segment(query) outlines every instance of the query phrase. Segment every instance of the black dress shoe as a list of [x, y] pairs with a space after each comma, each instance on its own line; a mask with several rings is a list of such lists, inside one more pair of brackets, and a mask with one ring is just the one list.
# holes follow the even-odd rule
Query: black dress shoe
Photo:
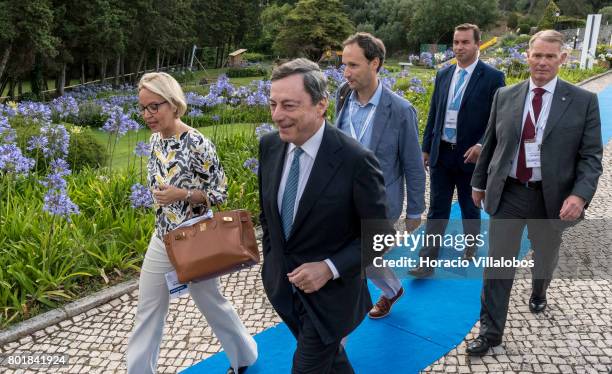
[[479, 336], [475, 339], [467, 342], [467, 346], [466, 351], [468, 355], [475, 356], [482, 356], [486, 354], [490, 348], [497, 346], [502, 343], [499, 341], [491, 341], [483, 336]]
[[547, 301], [545, 296], [543, 297], [537, 297], [533, 295], [532, 295], [529, 300], [529, 308], [531, 312], [535, 313], [539, 313], [543, 311], [545, 309], [547, 305]]
[[243, 366], [245, 367], [239, 367], [238, 372], [236, 373], [236, 371], [231, 367], [229, 367], [226, 373], [227, 374], [241, 374], [246, 373], [248, 366]]
[[418, 267], [411, 269], [409, 272], [409, 274], [417, 278], [425, 278], [430, 276], [434, 273], [434, 269], [431, 267]]

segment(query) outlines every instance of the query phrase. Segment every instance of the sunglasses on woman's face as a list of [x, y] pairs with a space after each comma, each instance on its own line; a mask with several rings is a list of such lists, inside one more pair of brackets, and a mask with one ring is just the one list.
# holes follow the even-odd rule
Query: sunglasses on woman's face
[[141, 105], [139, 105], [139, 108], [140, 112], [144, 114], [145, 110], [146, 110], [151, 114], [156, 114], [158, 111], [160, 106], [168, 102], [166, 101], [162, 101], [164, 102], [155, 103], [151, 103], [145, 106]]

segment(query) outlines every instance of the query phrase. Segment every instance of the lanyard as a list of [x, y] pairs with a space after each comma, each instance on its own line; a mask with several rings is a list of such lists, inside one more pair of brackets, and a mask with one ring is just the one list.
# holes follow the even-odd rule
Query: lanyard
[[[465, 89], [468, 82], [468, 78], [469, 74], [466, 69], [466, 76], [465, 76], [461, 86], [458, 89], [454, 89], [457, 87], [453, 87], [452, 93], [453, 95], [451, 101], [451, 105], [454, 103], [455, 99], [462, 96], [463, 92]], [[456, 81], [455, 84], [457, 83]]]
[[349, 110], [349, 123], [352, 137], [357, 140], [361, 143], [363, 137], [371, 125], [375, 110], [376, 110], [376, 106], [372, 105], [366, 118], [362, 126], [359, 136], [357, 136], [354, 125], [352, 119], [353, 114], [358, 110], [354, 101], [352, 101]]
[[534, 94], [532, 90], [529, 94], [528, 107], [528, 113], [535, 128], [535, 138], [537, 138], [539, 132], [544, 126], [545, 122], [543, 119], [545, 116], [546, 111], [552, 100], [548, 101], [548, 102], [544, 100], [544, 95], [547, 91], [541, 96], [543, 101], [539, 116], [537, 122], [535, 120], [535, 116], [533, 108], [533, 102]]

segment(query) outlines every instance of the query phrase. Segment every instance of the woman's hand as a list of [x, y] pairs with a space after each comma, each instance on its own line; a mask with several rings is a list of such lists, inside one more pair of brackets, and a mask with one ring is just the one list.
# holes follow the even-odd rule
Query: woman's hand
[[170, 185], [162, 185], [157, 189], [153, 189], [153, 196], [158, 205], [165, 206], [171, 204], [177, 201], [180, 201], [185, 199], [187, 195], [187, 191]]

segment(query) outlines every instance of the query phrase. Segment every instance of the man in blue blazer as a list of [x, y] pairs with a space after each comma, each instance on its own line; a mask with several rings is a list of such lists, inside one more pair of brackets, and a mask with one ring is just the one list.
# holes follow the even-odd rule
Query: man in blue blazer
[[[420, 225], [420, 217], [424, 209], [425, 172], [422, 161], [418, 138], [418, 125], [415, 110], [409, 102], [382, 85], [377, 75], [384, 62], [385, 54], [385, 47], [382, 41], [368, 33], [358, 33], [345, 40], [342, 58], [345, 67], [344, 76], [348, 81], [338, 89], [336, 97], [337, 127], [369, 149], [373, 151], [379, 162], [384, 177], [387, 196], [388, 218], [395, 221], [402, 215], [405, 191], [407, 198], [406, 209], [407, 229], [412, 230]], [[391, 269], [370, 267], [366, 269], [368, 278], [384, 292], [369, 314], [371, 318], [381, 318], [388, 315], [392, 306], [403, 293], [401, 283]]]
[[[470, 182], [476, 161], [480, 153], [482, 140], [488, 121], [493, 97], [497, 89], [505, 85], [504, 74], [479, 60], [480, 31], [477, 25], [463, 24], [455, 28], [453, 40], [453, 50], [457, 60], [457, 64], [441, 70], [437, 74], [427, 124], [424, 132], [422, 148], [425, 168], [430, 168], [430, 204], [427, 218], [426, 233], [433, 235], [443, 235], [449, 218], [454, 190], [456, 188], [462, 215], [464, 234], [476, 236], [480, 233], [480, 212], [471, 199], [471, 187]], [[420, 250], [421, 258], [437, 259], [439, 252], [439, 243], [431, 243]], [[426, 277], [432, 274], [434, 269], [428, 266], [422, 266], [409, 271], [415, 277]], [[476, 248], [472, 246], [465, 249], [464, 258], [469, 259], [474, 256]]]

